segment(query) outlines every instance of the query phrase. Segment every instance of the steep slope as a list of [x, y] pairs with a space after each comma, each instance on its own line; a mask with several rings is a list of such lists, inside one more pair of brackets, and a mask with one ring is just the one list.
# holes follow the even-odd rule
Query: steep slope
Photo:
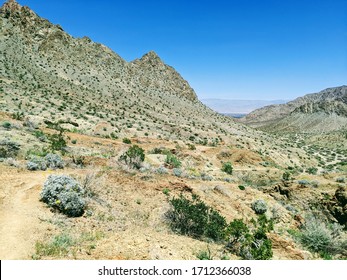
[[[205, 131], [221, 117], [201, 104], [197, 99], [195, 92], [183, 78], [171, 67], [166, 65], [154, 52], [150, 52], [139, 59], [129, 63], [105, 46], [93, 42], [87, 38], [74, 38], [64, 32], [60, 26], [54, 25], [39, 17], [27, 7], [22, 7], [14, 1], [10, 1], [1, 8], [0, 27], [0, 45], [1, 59], [0, 63], [1, 91], [1, 108], [13, 112], [26, 112], [48, 120], [73, 119], [79, 124], [79, 129], [87, 133], [103, 133], [104, 128], [108, 134], [112, 131], [119, 134], [135, 133], [142, 135], [160, 129], [165, 136], [177, 134], [174, 127], [178, 126], [179, 130], [194, 123], [196, 128]], [[103, 126], [102, 131], [97, 130], [99, 123]], [[226, 129], [229, 126], [224, 117]]]
[[317, 133], [335, 131], [345, 129], [347, 126], [347, 86], [340, 86], [342, 87], [328, 88], [318, 93], [306, 95], [285, 104], [267, 106], [252, 112], [240, 120], [240, 122], [265, 130], [270, 131], [297, 132], [306, 132]]
[[215, 112], [201, 103], [188, 83], [171, 67], [165, 64], [153, 50], [133, 62], [127, 62], [106, 46], [92, 42], [88, 37], [74, 38], [68, 34], [58, 25], [54, 25], [47, 20], [40, 17], [28, 7], [23, 7], [13, 0], [4, 3], [0, 11], [0, 111], [19, 115], [23, 113], [25, 118], [37, 125], [59, 123], [65, 130], [84, 134], [108, 138], [141, 137], [174, 141], [189, 141], [194, 144], [215, 145], [219, 143], [235, 145], [256, 152], [266, 148], [268, 156], [280, 165], [291, 164], [291, 159], [283, 141], [249, 128]]

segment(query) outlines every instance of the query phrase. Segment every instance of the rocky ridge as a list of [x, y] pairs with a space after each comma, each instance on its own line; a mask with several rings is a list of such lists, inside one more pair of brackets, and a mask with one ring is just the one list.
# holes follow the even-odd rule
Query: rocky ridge
[[327, 132], [341, 130], [347, 128], [347, 86], [340, 86], [342, 87], [328, 88], [318, 93], [310, 94], [303, 96], [285, 104], [267, 106], [254, 111], [249, 114], [239, 121], [248, 125], [269, 131], [308, 132], [316, 133], [319, 132]]

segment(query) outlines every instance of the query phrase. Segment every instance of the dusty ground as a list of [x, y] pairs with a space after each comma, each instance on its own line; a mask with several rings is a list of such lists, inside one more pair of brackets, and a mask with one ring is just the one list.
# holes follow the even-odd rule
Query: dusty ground
[[[120, 141], [68, 132], [64, 134], [68, 142], [69, 153], [64, 156], [65, 166], [64, 170], [32, 171], [26, 169], [26, 153], [33, 149], [39, 150], [46, 146], [48, 142], [39, 142], [33, 135], [33, 131], [23, 127], [22, 122], [9, 119], [15, 127], [10, 130], [0, 129], [3, 137], [12, 139], [21, 145], [20, 153], [15, 160], [0, 162], [0, 259], [196, 259], [200, 251], [209, 251], [213, 259], [234, 259], [238, 257], [226, 251], [223, 245], [176, 234], [169, 227], [165, 214], [170, 207], [168, 199], [181, 194], [189, 195], [194, 194], [199, 195], [204, 202], [217, 210], [226, 218], [227, 222], [241, 218], [247, 221], [257, 217], [251, 207], [253, 200], [262, 199], [269, 205], [267, 214], [271, 219], [276, 211], [277, 218], [274, 231], [270, 234], [273, 243], [274, 259], [305, 259], [316, 258], [296, 244], [287, 231], [291, 229], [296, 229], [299, 223], [287, 209], [288, 204], [302, 210], [306, 208], [312, 198], [317, 198], [324, 192], [333, 195], [336, 188], [335, 178], [341, 174], [312, 175], [306, 174], [297, 174], [295, 180], [290, 182], [291, 200], [278, 192], [278, 185], [281, 184], [284, 168], [275, 164], [270, 157], [249, 149], [242, 149], [234, 145], [219, 145], [215, 147], [199, 145], [193, 151], [182, 141], [175, 142], [150, 138], [131, 138], [132, 143], [144, 148], [146, 156], [144, 165], [148, 168], [142, 172], [131, 170], [119, 165], [118, 157], [131, 146]], [[82, 183], [86, 177], [92, 178], [88, 187], [93, 195], [88, 198], [87, 208], [83, 216], [78, 218], [68, 218], [61, 214], [53, 212], [40, 200], [40, 193], [46, 178], [52, 174], [64, 174], [72, 176]], [[161, 147], [170, 150], [182, 161], [183, 178], [174, 176], [172, 170], [168, 168], [168, 174], [159, 174], [155, 171], [159, 166], [163, 166], [166, 156], [149, 153], [155, 148]], [[319, 188], [301, 187], [295, 182], [301, 178], [310, 181], [319, 180]], [[221, 171], [222, 162], [231, 161], [234, 168], [232, 176]], [[73, 162], [74, 156], [83, 156], [85, 167], [76, 166]], [[70, 241], [57, 250], [53, 245], [62, 238]], [[43, 133], [47, 135], [55, 133], [52, 129], [42, 128]], [[6, 121], [9, 116], [2, 114], [0, 121]], [[246, 186], [245, 190], [240, 190], [239, 185]]]

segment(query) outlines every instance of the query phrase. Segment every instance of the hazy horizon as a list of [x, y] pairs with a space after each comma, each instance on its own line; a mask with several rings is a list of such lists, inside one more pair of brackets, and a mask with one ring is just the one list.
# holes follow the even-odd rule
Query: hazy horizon
[[310, 93], [317, 92], [326, 88], [346, 84], [347, 70], [347, 1], [254, 1], [205, 1], [138, 1], [113, 1], [101, 0], [97, 2], [88, 0], [84, 1], [49, 1], [17, 0], [22, 5], [27, 5], [41, 16], [56, 24], [61, 25], [66, 32], [76, 37], [88, 36], [94, 41], [104, 44], [128, 61], [138, 58], [152, 49], [169, 65], [175, 68], [192, 86], [200, 99], [209, 98], [263, 100], [285, 99], [289, 100]]

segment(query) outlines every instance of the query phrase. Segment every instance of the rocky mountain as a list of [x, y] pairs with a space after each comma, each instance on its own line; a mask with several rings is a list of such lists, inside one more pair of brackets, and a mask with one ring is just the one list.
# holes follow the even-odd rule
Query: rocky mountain
[[219, 130], [232, 132], [236, 130], [246, 130], [241, 126], [230, 122], [228, 118], [219, 115], [202, 104], [198, 99], [194, 91], [175, 69], [165, 64], [153, 50], [133, 62], [127, 62], [106, 46], [93, 42], [88, 38], [74, 38], [65, 32], [61, 26], [52, 24], [47, 20], [40, 17], [28, 7], [23, 7], [13, 0], [5, 3], [0, 11], [0, 110], [11, 112], [25, 112], [40, 122], [44, 120], [59, 121], [74, 120], [78, 130], [84, 133], [108, 135], [112, 132], [120, 136], [129, 134], [143, 136], [149, 134], [162, 137], [187, 138], [192, 135], [190, 126], [196, 129], [195, 134], [201, 134], [201, 139], [205, 137], [216, 138], [214, 131]]
[[316, 133], [342, 130], [347, 128], [347, 86], [341, 86], [339, 87], [329, 88], [317, 93], [309, 94], [294, 100], [285, 104], [267, 106], [254, 111], [249, 114], [239, 121], [254, 127], [269, 131], [296, 132], [309, 132]]

